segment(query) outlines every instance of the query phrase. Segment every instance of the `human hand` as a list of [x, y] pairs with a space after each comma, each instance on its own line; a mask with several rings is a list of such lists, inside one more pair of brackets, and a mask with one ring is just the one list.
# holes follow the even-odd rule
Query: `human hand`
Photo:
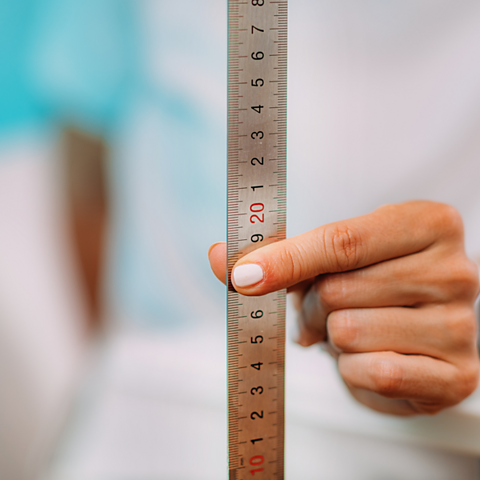
[[[418, 201], [397, 205], [383, 206], [371, 214], [323, 226], [301, 235], [260, 248], [239, 260], [233, 271], [233, 284], [239, 293], [249, 296], [263, 295], [285, 288], [294, 293], [300, 333], [298, 343], [306, 347], [326, 340], [331, 353], [337, 358], [339, 372], [353, 396], [362, 403], [378, 411], [400, 415], [433, 414], [458, 403], [474, 391], [478, 383], [479, 363], [476, 345], [476, 324], [474, 312], [474, 302], [479, 290], [478, 269], [464, 253], [462, 219], [454, 208], [438, 203]], [[225, 283], [226, 271], [226, 244], [214, 244], [209, 253], [211, 267], [216, 276]]]

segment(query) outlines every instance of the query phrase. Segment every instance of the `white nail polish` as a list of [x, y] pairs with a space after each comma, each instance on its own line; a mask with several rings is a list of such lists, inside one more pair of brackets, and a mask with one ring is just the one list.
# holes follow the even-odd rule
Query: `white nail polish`
[[263, 272], [262, 268], [258, 265], [254, 264], [247, 264], [235, 268], [233, 273], [234, 281], [235, 285], [239, 287], [246, 287], [254, 285], [261, 281], [263, 278]]

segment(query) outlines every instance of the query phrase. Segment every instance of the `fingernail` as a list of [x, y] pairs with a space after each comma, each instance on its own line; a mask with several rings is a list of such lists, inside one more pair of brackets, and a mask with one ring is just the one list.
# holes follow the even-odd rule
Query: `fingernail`
[[233, 272], [233, 276], [235, 285], [239, 287], [246, 287], [254, 285], [261, 281], [263, 278], [263, 272], [262, 268], [258, 265], [254, 264], [248, 264], [236, 267]]
[[300, 329], [298, 324], [299, 320], [298, 319], [298, 314], [297, 317], [297, 321], [295, 321], [291, 327], [291, 332], [290, 337], [294, 343], [299, 343], [300, 337], [301, 336]]
[[310, 344], [302, 335], [300, 335], [293, 341], [297, 344], [302, 347], [307, 347], [311, 346], [311, 342]]
[[298, 335], [294, 340], [294, 342], [303, 347], [308, 347], [315, 343], [317, 343], [310, 340], [310, 336], [305, 332], [304, 331], [300, 331]]
[[302, 330], [303, 320], [303, 316], [301, 312], [299, 312], [298, 311], [296, 320], [294, 324], [294, 328], [292, 338], [294, 342], [301, 346], [303, 346], [303, 334]]
[[305, 347], [311, 346], [312, 342], [309, 341], [310, 337], [305, 327], [305, 321], [302, 312], [298, 312], [295, 324], [295, 331], [296, 335], [293, 337], [293, 341], [300, 346]]

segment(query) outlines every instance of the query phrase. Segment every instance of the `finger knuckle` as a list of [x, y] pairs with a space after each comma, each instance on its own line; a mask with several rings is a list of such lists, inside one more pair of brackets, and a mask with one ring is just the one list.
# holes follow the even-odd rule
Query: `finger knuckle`
[[329, 338], [336, 347], [345, 352], [353, 351], [358, 342], [359, 330], [356, 323], [348, 312], [344, 311], [337, 311], [330, 314], [327, 320]]
[[459, 282], [462, 287], [463, 292], [469, 297], [473, 300], [477, 296], [479, 289], [479, 275], [478, 266], [472, 261], [465, 257], [461, 263], [459, 267]]
[[442, 301], [449, 300], [463, 300], [471, 304], [475, 299], [478, 293], [479, 288], [478, 267], [471, 261], [462, 252], [450, 256], [437, 262], [437, 267], [431, 270], [431, 284], [435, 286], [436, 297]]
[[322, 305], [326, 311], [332, 311], [338, 308], [342, 305], [345, 294], [346, 287], [343, 280], [342, 274], [331, 274], [329, 275], [323, 275], [319, 277], [316, 282], [316, 287], [318, 296]]
[[373, 362], [370, 368], [371, 369], [370, 373], [374, 386], [375, 392], [388, 398], [396, 398], [401, 391], [404, 381], [404, 370], [397, 362], [391, 359], [383, 359], [381, 360], [377, 360]]
[[456, 379], [455, 383], [456, 389], [455, 387], [456, 393], [454, 403], [458, 403], [466, 398], [473, 393], [476, 389], [478, 385], [479, 381], [479, 365], [478, 356], [474, 357], [467, 364], [462, 367], [459, 371], [458, 379]]
[[455, 348], [456, 351], [472, 350], [471, 349], [476, 340], [476, 332], [477, 328], [475, 314], [471, 308], [460, 309], [456, 308], [448, 314], [444, 321], [444, 325], [446, 336]]
[[358, 265], [361, 243], [361, 237], [358, 230], [345, 224], [335, 224], [326, 229], [325, 233], [324, 244], [326, 258], [330, 259], [332, 271], [344, 271], [354, 269]]
[[441, 203], [434, 203], [436, 216], [436, 217], [443, 232], [448, 235], [454, 236], [463, 235], [464, 230], [462, 217], [458, 210], [454, 207], [450, 205]]

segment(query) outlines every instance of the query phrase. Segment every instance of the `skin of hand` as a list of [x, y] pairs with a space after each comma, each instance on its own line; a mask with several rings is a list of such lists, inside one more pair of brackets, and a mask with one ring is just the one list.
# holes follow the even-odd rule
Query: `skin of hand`
[[[237, 292], [247, 296], [260, 296], [285, 288], [292, 292], [298, 313], [299, 336], [297, 343], [306, 347], [321, 342], [337, 360], [339, 372], [353, 396], [360, 402], [377, 411], [398, 415], [434, 414], [463, 400], [476, 389], [479, 374], [474, 303], [479, 290], [479, 279], [477, 266], [465, 256], [462, 218], [452, 206], [432, 202], [416, 201], [397, 205], [386, 205], [367, 215], [323, 226], [301, 235], [260, 248], [239, 260], [233, 271], [233, 282]], [[209, 258], [213, 272], [224, 284], [226, 276], [226, 244], [218, 243], [210, 247]]]

